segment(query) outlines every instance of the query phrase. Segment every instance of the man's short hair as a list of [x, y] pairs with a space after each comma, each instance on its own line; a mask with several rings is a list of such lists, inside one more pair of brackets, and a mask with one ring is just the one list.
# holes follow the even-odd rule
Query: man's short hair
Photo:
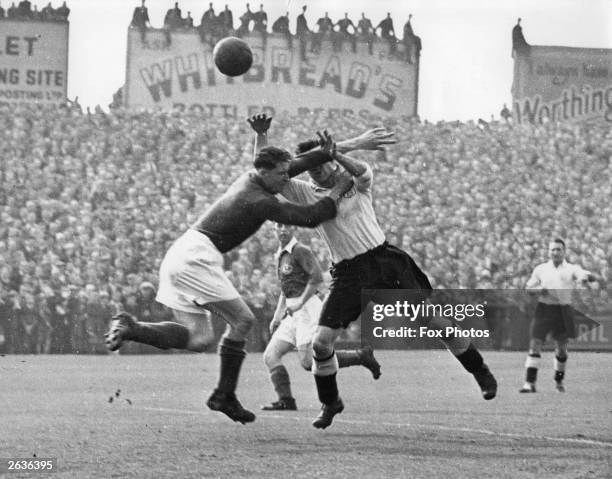
[[304, 141], [299, 143], [296, 148], [296, 154], [300, 154], [309, 151], [314, 148], [318, 147], [320, 145], [319, 141], [312, 139], [310, 140]]
[[565, 242], [560, 238], [556, 238], [551, 242], [556, 243], [558, 243], [562, 245], [564, 250], [566, 247]]
[[269, 146], [261, 149], [257, 154], [254, 160], [253, 164], [255, 168], [262, 168], [268, 170], [274, 169], [279, 164], [290, 161], [291, 157], [290, 153], [287, 151], [273, 146]]

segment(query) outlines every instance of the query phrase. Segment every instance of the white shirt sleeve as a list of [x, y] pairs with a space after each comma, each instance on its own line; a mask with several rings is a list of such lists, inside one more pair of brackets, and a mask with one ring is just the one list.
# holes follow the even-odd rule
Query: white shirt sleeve
[[370, 190], [372, 186], [373, 178], [373, 172], [370, 166], [366, 165], [366, 170], [363, 174], [357, 177], [354, 177], [356, 185], [356, 189], [360, 192], [364, 193]]
[[526, 284], [526, 289], [537, 289], [541, 287], [540, 270], [541, 270], [540, 266], [536, 266], [533, 271], [531, 276], [528, 280]]
[[300, 204], [309, 204], [317, 201], [312, 192], [312, 189], [308, 183], [302, 180], [292, 179], [285, 187], [281, 193], [283, 197], [292, 202]]
[[575, 281], [580, 282], [587, 281], [591, 273], [578, 265], [573, 265], [572, 273], [572, 277]]

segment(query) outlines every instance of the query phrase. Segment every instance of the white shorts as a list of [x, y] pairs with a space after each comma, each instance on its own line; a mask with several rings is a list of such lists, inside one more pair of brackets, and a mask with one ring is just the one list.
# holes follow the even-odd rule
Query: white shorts
[[168, 250], [161, 264], [159, 274], [159, 285], [156, 297], [157, 301], [173, 309], [186, 312], [203, 313], [201, 306], [207, 303], [236, 299], [240, 297], [238, 292], [228, 279], [223, 269], [223, 259], [222, 255], [207, 236], [195, 230], [189, 229], [180, 237], [176, 240]]
[[[315, 293], [306, 303], [303, 307], [292, 315], [284, 318], [278, 328], [274, 333], [273, 337], [292, 344], [297, 347], [311, 343], [315, 331], [318, 324], [319, 317], [322, 307], [322, 302]], [[289, 306], [293, 302], [299, 301], [299, 298], [288, 298], [285, 303]]]

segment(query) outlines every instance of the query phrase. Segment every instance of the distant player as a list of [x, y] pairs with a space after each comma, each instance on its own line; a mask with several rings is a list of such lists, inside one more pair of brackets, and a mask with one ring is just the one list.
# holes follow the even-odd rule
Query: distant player
[[[322, 270], [313, 252], [295, 238], [295, 227], [277, 223], [276, 232], [280, 246], [277, 255], [277, 272], [281, 287], [281, 293], [270, 329], [273, 334], [264, 353], [264, 362], [269, 371], [271, 381], [278, 396], [278, 400], [261, 408], [265, 410], [297, 410], [296, 403], [292, 394], [289, 374], [282, 362], [283, 356], [296, 349], [302, 367], [310, 372], [312, 365], [312, 338], [317, 326], [322, 304], [317, 293], [323, 284]], [[380, 377], [380, 366], [374, 357], [371, 347], [354, 351], [337, 351], [339, 367], [362, 365], [369, 369], [376, 380]]]
[[[312, 181], [308, 182], [294, 179], [287, 183], [282, 192], [284, 197], [301, 204], [306, 204], [319, 198], [332, 188], [347, 173], [353, 177], [354, 186], [344, 197], [337, 216], [332, 220], [323, 223], [315, 229], [327, 244], [332, 256], [333, 266], [331, 271], [332, 281], [313, 340], [314, 375], [319, 398], [323, 405], [320, 413], [312, 423], [315, 428], [325, 428], [331, 425], [334, 416], [343, 411], [344, 405], [339, 395], [336, 377], [338, 365], [334, 344], [344, 328], [357, 319], [361, 312], [361, 292], [365, 289], [401, 289], [422, 291], [425, 300], [431, 287], [427, 277], [406, 252], [388, 243], [376, 217], [372, 194], [373, 172], [367, 163], [347, 156], [341, 152], [360, 148], [358, 138], [339, 143], [335, 161], [308, 170]], [[474, 375], [485, 400], [493, 399], [497, 392], [497, 382], [477, 350], [468, 338], [456, 337], [443, 340], [445, 344], [467, 371]], [[378, 139], [380, 147], [386, 143], [394, 143], [393, 134], [380, 129], [365, 133]], [[258, 131], [269, 128], [270, 122], [259, 117], [257, 122], [250, 122], [257, 134], [257, 143], [267, 141], [267, 137]], [[429, 322], [428, 327], [439, 329], [454, 326], [447, 318], [437, 318]], [[298, 151], [307, 151], [318, 146], [317, 140], [299, 144]]]
[[298, 205], [275, 197], [291, 178], [313, 165], [331, 160], [332, 139], [327, 136], [325, 147], [313, 155], [306, 155], [292, 161], [288, 151], [273, 147], [263, 148], [253, 160], [254, 169], [241, 175], [228, 189], [168, 250], [160, 267], [157, 300], [173, 310], [176, 322], [148, 323], [137, 321], [127, 313], [121, 313], [114, 317], [106, 337], [107, 348], [116, 351], [127, 339], [164, 349], [173, 348], [202, 352], [207, 345], [201, 326], [209, 311], [222, 317], [229, 326], [219, 343], [220, 371], [218, 385], [206, 403], [209, 408], [223, 413], [235, 421], [245, 423], [254, 421], [256, 415], [242, 407], [235, 394], [241, 366], [245, 356], [245, 339], [256, 319], [244, 300], [227, 278], [223, 269], [223, 254], [231, 250], [255, 233], [266, 220], [313, 227], [336, 216], [338, 202], [351, 183], [346, 177], [330, 194], [310, 205]]
[[537, 376], [541, 358], [541, 348], [550, 332], [555, 342], [554, 377], [557, 391], [565, 392], [564, 379], [568, 354], [567, 348], [568, 338], [576, 337], [574, 319], [572, 315], [571, 301], [572, 291], [578, 284], [588, 282], [597, 281], [598, 277], [577, 265], [565, 262], [565, 244], [562, 239], [556, 238], [549, 245], [549, 261], [536, 266], [526, 285], [527, 290], [539, 292], [539, 297], [535, 312], [535, 316], [531, 324], [529, 352], [526, 361], [526, 374], [525, 383], [519, 391], [523, 393], [535, 393]]

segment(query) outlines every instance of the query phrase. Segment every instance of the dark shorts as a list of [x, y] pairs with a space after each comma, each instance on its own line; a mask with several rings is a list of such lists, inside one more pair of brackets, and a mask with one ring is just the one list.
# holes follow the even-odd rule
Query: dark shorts
[[538, 339], [545, 341], [548, 334], [550, 333], [554, 339], [562, 340], [575, 337], [575, 325], [571, 306], [567, 305], [554, 305], [538, 302], [535, 312], [535, 316], [531, 324], [530, 332], [531, 338]]
[[332, 281], [330, 287], [330, 292], [324, 304], [318, 325], [326, 326], [334, 329], [345, 328], [353, 321], [357, 319], [361, 312], [361, 290], [366, 289], [393, 289], [424, 290], [423, 300], [429, 295], [426, 291], [431, 291], [432, 287], [427, 277], [408, 254], [400, 249], [385, 242], [381, 245], [367, 252], [349, 260], [345, 260], [333, 266], [331, 270]]

